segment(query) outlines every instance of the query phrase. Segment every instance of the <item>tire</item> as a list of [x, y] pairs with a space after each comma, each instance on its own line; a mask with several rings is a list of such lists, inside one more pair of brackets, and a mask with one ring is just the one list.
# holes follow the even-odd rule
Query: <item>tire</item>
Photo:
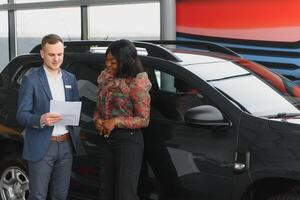
[[300, 200], [300, 194], [286, 193], [285, 194], [281, 194], [275, 195], [267, 199], [268, 200]]
[[0, 189], [1, 199], [4, 200], [25, 200], [28, 198], [29, 192], [29, 178], [28, 173], [25, 162], [20, 158], [20, 156], [13, 155], [9, 155], [5, 157], [3, 158], [5, 159], [1, 159], [0, 164]]

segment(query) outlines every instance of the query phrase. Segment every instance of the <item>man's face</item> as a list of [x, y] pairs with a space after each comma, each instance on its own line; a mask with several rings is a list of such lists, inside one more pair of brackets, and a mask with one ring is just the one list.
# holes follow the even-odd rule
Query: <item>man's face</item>
[[55, 43], [57, 44], [52, 44], [46, 43], [45, 45], [40, 52], [41, 57], [43, 58], [45, 67], [51, 71], [58, 71], [63, 61], [64, 52], [64, 48], [63, 43], [59, 42]]

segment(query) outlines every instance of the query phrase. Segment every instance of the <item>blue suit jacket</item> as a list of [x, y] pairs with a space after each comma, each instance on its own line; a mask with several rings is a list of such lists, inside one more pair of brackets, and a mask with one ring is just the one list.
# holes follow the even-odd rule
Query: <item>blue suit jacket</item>
[[[50, 101], [52, 97], [46, 75], [43, 67], [40, 67], [38, 70], [33, 72], [27, 76], [24, 76], [19, 92], [18, 104], [17, 117], [18, 122], [25, 128], [25, 134], [23, 150], [23, 158], [29, 161], [38, 161], [42, 159], [46, 152], [50, 143], [50, 137], [52, 133], [53, 127], [46, 126], [42, 127], [40, 125], [40, 121], [41, 115], [50, 111]], [[65, 101], [79, 101], [79, 96], [77, 83], [76, 79], [74, 75], [64, 70], [61, 69], [65, 92]], [[74, 127], [68, 125], [68, 128], [75, 151], [77, 151], [77, 144], [79, 144], [78, 137], [75, 138]]]

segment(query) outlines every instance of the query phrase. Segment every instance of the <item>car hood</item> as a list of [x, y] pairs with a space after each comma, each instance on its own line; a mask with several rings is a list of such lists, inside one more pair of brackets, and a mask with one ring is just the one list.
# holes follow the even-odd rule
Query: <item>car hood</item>
[[277, 119], [271, 119], [273, 120], [283, 122], [293, 123], [296, 124], [300, 124], [300, 118], [281, 118]]
[[275, 119], [269, 119], [269, 124], [270, 128], [275, 129], [281, 130], [285, 130], [285, 132], [292, 131], [300, 132], [300, 119], [298, 118], [277, 118]]

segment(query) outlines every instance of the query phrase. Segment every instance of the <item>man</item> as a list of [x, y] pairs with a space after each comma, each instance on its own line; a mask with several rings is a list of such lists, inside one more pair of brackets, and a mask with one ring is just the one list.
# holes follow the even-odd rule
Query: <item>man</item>
[[29, 175], [29, 200], [46, 200], [49, 187], [50, 196], [52, 200], [65, 200], [67, 197], [69, 186], [73, 156], [73, 149], [77, 150], [77, 144], [74, 131], [75, 127], [61, 125], [57, 124], [63, 117], [58, 114], [50, 113], [50, 100], [67, 101], [79, 101], [79, 94], [76, 79], [72, 74], [61, 69], [61, 65], [63, 61], [64, 53], [64, 47], [63, 40], [58, 35], [50, 34], [43, 37], [41, 45], [42, 47], [40, 54], [44, 62], [42, 67], [28, 75], [24, 77], [19, 92], [18, 106], [17, 115], [17, 119], [20, 124], [25, 127], [25, 135], [23, 151], [23, 158], [28, 161]]

